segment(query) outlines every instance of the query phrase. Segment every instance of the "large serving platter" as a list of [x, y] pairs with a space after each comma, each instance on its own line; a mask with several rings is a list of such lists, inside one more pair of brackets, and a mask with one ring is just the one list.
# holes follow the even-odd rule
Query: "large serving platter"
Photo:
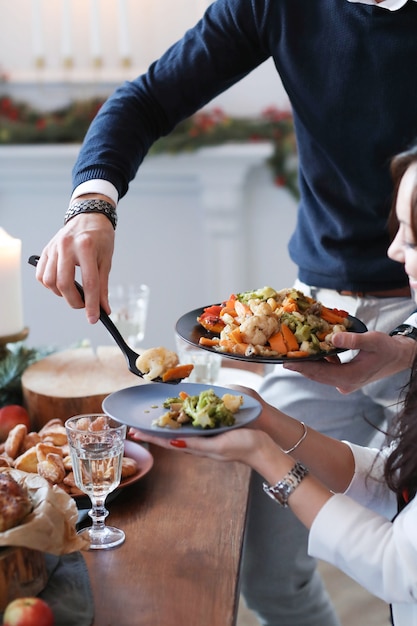
[[[345, 349], [337, 348], [327, 352], [322, 352], [304, 357], [291, 358], [283, 356], [267, 356], [253, 355], [247, 356], [239, 354], [234, 354], [226, 352], [220, 352], [214, 347], [201, 345], [200, 340], [202, 337], [211, 338], [218, 336], [206, 330], [202, 325], [197, 322], [197, 318], [203, 313], [206, 307], [202, 307], [191, 311], [179, 318], [176, 324], [176, 330], [177, 334], [190, 344], [213, 353], [220, 354], [225, 358], [227, 358], [256, 363], [265, 363], [276, 364], [294, 361], [298, 362], [303, 361], [313, 361], [320, 360], [328, 356], [332, 356], [345, 351]], [[356, 317], [349, 315], [347, 319], [351, 323], [347, 332], [363, 333], [367, 331], [366, 325]]]

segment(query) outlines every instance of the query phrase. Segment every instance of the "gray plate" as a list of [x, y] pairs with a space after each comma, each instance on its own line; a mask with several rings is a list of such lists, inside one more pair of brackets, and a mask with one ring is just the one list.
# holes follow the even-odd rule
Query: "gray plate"
[[[173, 389], [162, 383], [149, 383], [127, 388], [110, 394], [103, 402], [103, 411], [111, 417], [122, 423], [149, 433], [167, 438], [186, 437], [201, 435], [213, 435], [247, 425], [258, 417], [261, 411], [260, 403], [249, 395], [241, 394], [235, 390], [225, 388], [212, 385], [207, 385], [195, 383], [180, 383]], [[180, 428], [174, 429], [153, 426], [152, 422], [164, 414], [168, 410], [163, 407], [163, 403], [167, 398], [177, 396], [179, 392], [183, 391], [190, 395], [196, 395], [211, 387], [220, 398], [224, 393], [231, 393], [237, 395], [243, 395], [244, 401], [242, 406], [235, 416], [237, 420], [233, 426], [210, 429], [205, 429], [184, 425]]]

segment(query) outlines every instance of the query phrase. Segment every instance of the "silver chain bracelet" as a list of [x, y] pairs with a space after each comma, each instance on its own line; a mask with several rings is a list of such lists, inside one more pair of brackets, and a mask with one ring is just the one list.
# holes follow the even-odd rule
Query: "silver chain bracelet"
[[117, 224], [117, 215], [116, 210], [111, 203], [101, 199], [84, 199], [82, 200], [72, 202], [65, 213], [64, 222], [64, 226], [72, 218], [82, 213], [99, 213], [105, 215], [110, 221], [115, 231]]

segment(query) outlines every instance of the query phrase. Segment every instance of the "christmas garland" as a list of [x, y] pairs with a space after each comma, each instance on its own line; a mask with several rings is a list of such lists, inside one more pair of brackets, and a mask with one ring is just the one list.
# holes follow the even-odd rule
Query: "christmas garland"
[[[222, 110], [202, 111], [181, 122], [169, 135], [158, 140], [151, 149], [150, 154], [190, 152], [202, 147], [222, 145], [229, 142], [252, 142], [267, 141], [273, 144], [273, 155], [267, 160], [273, 171], [275, 183], [279, 186], [285, 187], [294, 197], [298, 198], [296, 144], [293, 121], [291, 112], [269, 107], [259, 117], [241, 118], [228, 116]], [[0, 145], [14, 144], [81, 143], [90, 124], [103, 103], [103, 100], [95, 99], [74, 102], [68, 106], [52, 112], [42, 112], [32, 108], [28, 104], [16, 102], [8, 96], [2, 96], [0, 100]]]

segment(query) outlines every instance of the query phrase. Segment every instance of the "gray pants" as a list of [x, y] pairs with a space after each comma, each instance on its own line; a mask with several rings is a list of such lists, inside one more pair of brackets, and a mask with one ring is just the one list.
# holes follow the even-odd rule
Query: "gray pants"
[[[263, 626], [336, 626], [340, 624], [316, 568], [316, 561], [307, 555], [308, 532], [289, 509], [282, 509], [262, 492], [262, 478], [253, 473], [242, 569], [242, 591], [247, 604], [257, 615]], [[349, 395], [342, 395], [332, 387], [310, 381], [296, 373], [287, 371], [278, 365], [265, 379], [260, 389], [261, 395], [270, 403], [290, 415], [304, 421], [310, 426], [328, 435], [363, 445], [382, 443], [383, 437], [371, 426], [385, 427], [397, 410], [399, 394], [409, 375], [408, 371], [369, 385]], [[341, 295], [331, 290], [315, 289], [299, 283], [298, 288], [330, 307], [344, 309], [364, 322], [370, 330], [388, 332], [404, 321], [417, 308], [412, 300], [404, 298], [355, 298]], [[344, 360], [352, 357], [352, 353], [343, 353]]]

